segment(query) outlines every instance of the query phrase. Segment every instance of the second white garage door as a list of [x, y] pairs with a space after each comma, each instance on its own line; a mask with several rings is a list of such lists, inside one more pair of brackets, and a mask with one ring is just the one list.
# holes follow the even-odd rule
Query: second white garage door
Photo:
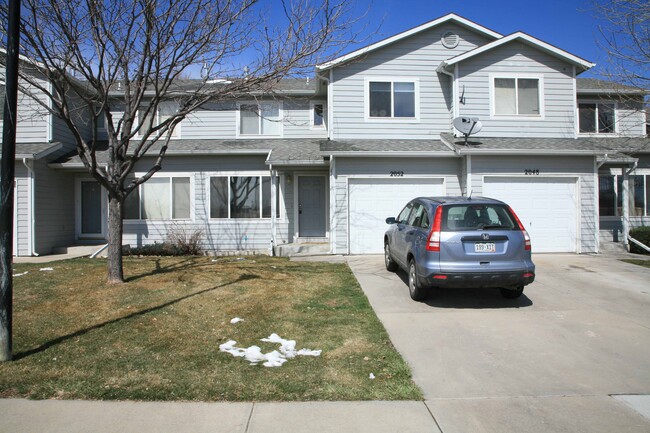
[[384, 220], [388, 217], [396, 217], [400, 210], [412, 199], [419, 196], [437, 196], [444, 195], [444, 180], [440, 178], [424, 178], [416, 179], [410, 178], [396, 179], [357, 178], [349, 180], [349, 220], [350, 254], [383, 253], [383, 235], [388, 227]]
[[509, 204], [518, 216], [531, 236], [531, 243], [533, 252], [577, 252], [577, 219], [579, 212], [578, 192], [575, 178], [559, 178], [527, 177], [523, 178], [503, 177], [484, 177], [483, 195], [489, 197], [501, 200]]

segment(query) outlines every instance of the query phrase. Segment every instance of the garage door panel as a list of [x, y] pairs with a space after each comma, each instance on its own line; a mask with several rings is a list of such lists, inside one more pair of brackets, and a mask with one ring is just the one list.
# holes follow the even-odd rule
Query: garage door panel
[[572, 178], [545, 178], [541, 177], [525, 178], [503, 177], [486, 177], [484, 181], [483, 194], [487, 197], [499, 199], [509, 204], [518, 216], [531, 237], [533, 252], [576, 252], [577, 234], [578, 197], [576, 180]]
[[372, 253], [381, 253], [383, 249], [383, 235], [387, 228], [385, 219], [389, 217], [396, 217], [409, 200], [419, 196], [436, 196], [444, 194], [444, 180], [440, 178], [429, 178], [415, 179], [411, 178], [397, 179], [357, 178], [349, 180], [349, 224], [350, 250], [351, 254]]

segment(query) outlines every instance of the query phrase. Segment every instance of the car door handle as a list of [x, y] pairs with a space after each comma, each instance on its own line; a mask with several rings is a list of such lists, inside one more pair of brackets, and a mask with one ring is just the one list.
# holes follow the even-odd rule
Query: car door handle
[[413, 230], [409, 231], [407, 233], [408, 235], [412, 235], [416, 232]]

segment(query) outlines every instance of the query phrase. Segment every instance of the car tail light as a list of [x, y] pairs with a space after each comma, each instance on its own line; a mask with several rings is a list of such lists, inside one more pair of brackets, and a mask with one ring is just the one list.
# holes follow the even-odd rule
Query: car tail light
[[523, 276], [525, 278], [530, 278], [534, 276], [534, 274], [532, 273], [524, 273]]
[[437, 275], [433, 276], [434, 279], [445, 280], [448, 278], [446, 275]]
[[429, 251], [440, 252], [440, 245], [442, 210], [442, 206], [438, 206], [435, 212], [432, 228], [428, 238], [426, 246], [426, 250]]
[[517, 223], [519, 228], [522, 232], [524, 237], [525, 243], [525, 250], [529, 251], [530, 249], [531, 251], [531, 240], [529, 235], [523, 226], [523, 225], [516, 214], [512, 209], [511, 207], [507, 207], [512, 215], [515, 219], [516, 223]]

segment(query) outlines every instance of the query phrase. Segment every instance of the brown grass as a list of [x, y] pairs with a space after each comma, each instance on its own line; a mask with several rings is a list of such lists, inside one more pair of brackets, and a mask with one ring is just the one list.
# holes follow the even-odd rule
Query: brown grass
[[[55, 271], [40, 272], [41, 265], [16, 265], [15, 272], [30, 272], [14, 281], [14, 362], [0, 364], [0, 397], [160, 400], [199, 400], [210, 401], [420, 399], [422, 394], [410, 379], [409, 369], [392, 345], [347, 266], [321, 263], [300, 263], [257, 255], [240, 260], [236, 258], [211, 259], [206, 257], [174, 258], [125, 258], [126, 284], [106, 285], [105, 263], [100, 260], [79, 259], [49, 264]], [[233, 338], [241, 346], [259, 345], [265, 351], [277, 349], [277, 345], [258, 341], [274, 332], [283, 337], [296, 340], [298, 348], [323, 349], [322, 357], [298, 357], [277, 368], [252, 367], [244, 360], [219, 351], [218, 345]], [[229, 320], [239, 316], [245, 320], [233, 326]], [[374, 380], [367, 379], [370, 372], [378, 377]]]

